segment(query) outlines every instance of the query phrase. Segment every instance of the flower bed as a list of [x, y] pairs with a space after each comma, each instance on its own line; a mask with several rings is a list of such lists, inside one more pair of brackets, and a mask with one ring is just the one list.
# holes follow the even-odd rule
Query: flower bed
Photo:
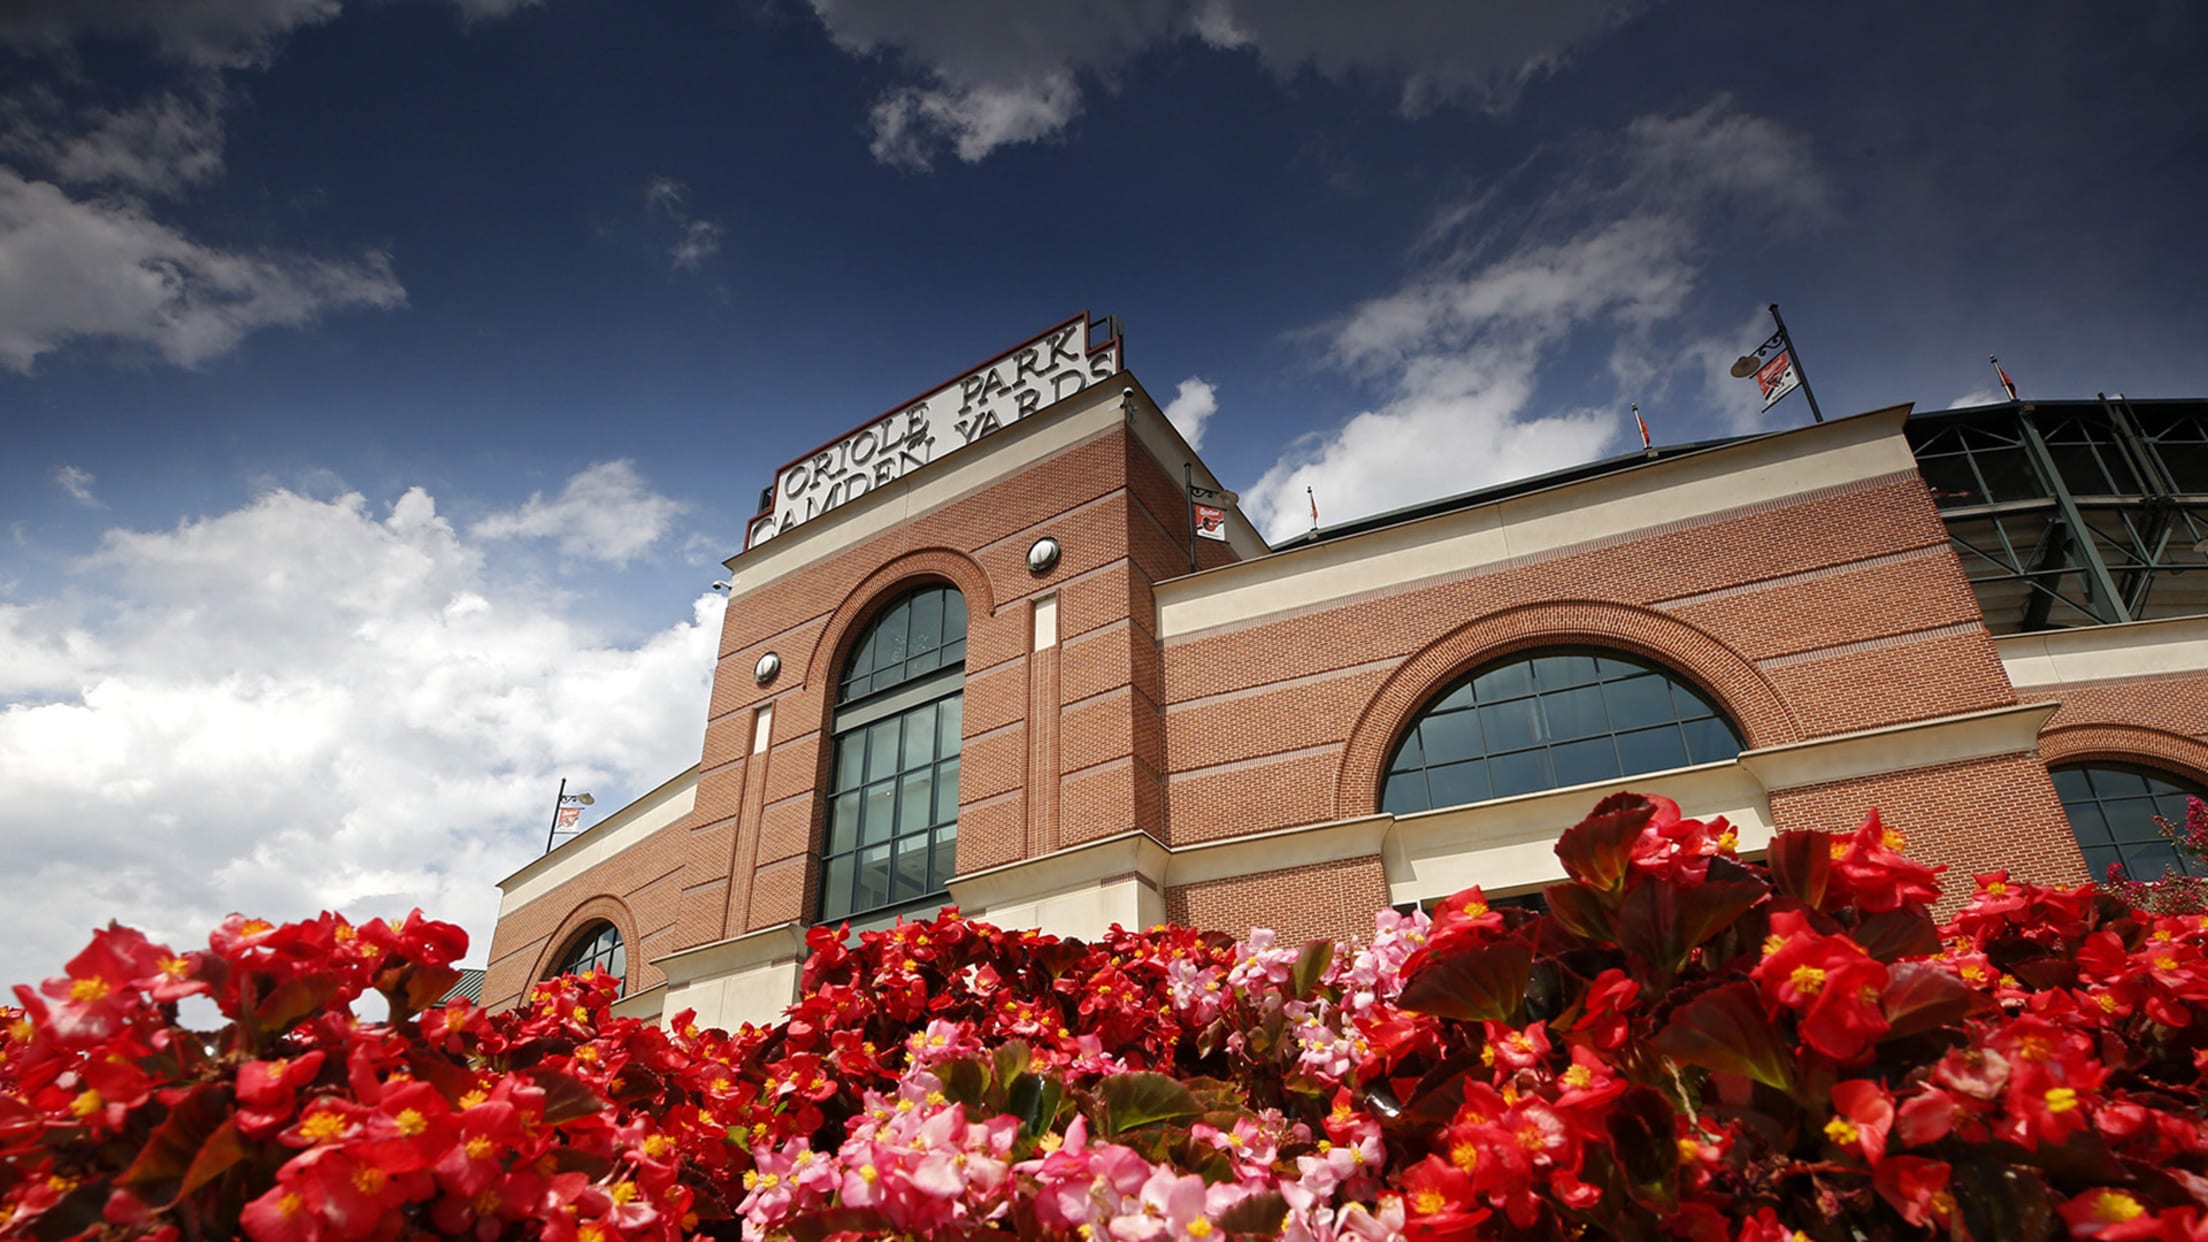
[[[1293, 944], [1162, 927], [1085, 944], [944, 916], [856, 938], [816, 928], [799, 1003], [779, 1025], [728, 1033], [610, 1018], [611, 980], [566, 978], [539, 985], [515, 1013], [430, 1004], [453, 982], [462, 934], [417, 914], [400, 923], [226, 921], [204, 950], [178, 954], [116, 926], [0, 1018], [0, 1236], [323, 1241], [427, 1235], [585, 1242], [671, 1237], [1048, 1237], [1114, 1239], [1664, 1236], [1756, 1240], [1917, 1236], [2171, 1238], [2208, 1235], [2203, 918], [2147, 915], [2094, 890], [2043, 890], [1989, 874], [1953, 923], [1935, 927], [1936, 870], [1911, 861], [1875, 816], [1854, 835], [1781, 834], [1760, 863], [1736, 859], [1726, 825], [1686, 820], [1665, 800], [1619, 794], [1558, 841], [1568, 881], [1547, 890], [1548, 913], [1490, 907], [1471, 889], [1427, 915], [1381, 912], [1370, 942]], [[230, 1022], [209, 1036], [177, 1025], [176, 1001], [208, 995]], [[389, 1022], [358, 1024], [344, 1006], [372, 988], [389, 1001]]]

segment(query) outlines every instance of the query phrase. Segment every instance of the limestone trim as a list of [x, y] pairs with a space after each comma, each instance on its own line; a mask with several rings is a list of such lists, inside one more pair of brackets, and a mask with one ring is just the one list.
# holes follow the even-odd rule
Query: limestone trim
[[1786, 503], [1824, 489], [1863, 484], [1915, 472], [1915, 459], [1901, 431], [1909, 407], [1898, 406], [1646, 463], [1465, 509], [1417, 519], [1212, 569], [1158, 584], [1159, 636], [1165, 641], [1372, 591], [1397, 589], [1445, 575], [1495, 567], [1505, 562], [1771, 503]]
[[1235, 878], [1313, 864], [1344, 861], [1379, 854], [1394, 818], [1383, 814], [1295, 827], [1172, 847], [1166, 867], [1165, 883], [1176, 886]]
[[2019, 690], [2058, 685], [2208, 671], [2208, 616], [2192, 616], [2004, 636], [1994, 640], [2011, 684]]
[[2051, 770], [2055, 766], [2099, 761], [2163, 769], [2208, 788], [2208, 744], [2199, 739], [2142, 726], [2110, 722], [2082, 721], [2047, 730], [2039, 739], [2040, 754]]
[[2027, 703], [1878, 728], [1743, 752], [1737, 760], [1769, 790], [1783, 790], [2003, 755], [2034, 752], [2040, 745], [2040, 730], [2059, 708], [2057, 703]]
[[1406, 660], [1375, 692], [1352, 729], [1343, 758], [1336, 798], [1337, 815], [1346, 818], [1372, 813], [1379, 805], [1384, 768], [1394, 745], [1417, 715], [1448, 683], [1480, 666], [1520, 652], [1549, 647], [1597, 647], [1649, 660], [1709, 693], [1751, 746], [1781, 745], [1799, 740], [1803, 732], [1780, 696], [1756, 665], [1698, 627], [1655, 609], [1603, 601], [1555, 601], [1520, 606], [1479, 617], [1438, 638]]
[[583, 902], [570, 912], [551, 936], [545, 940], [535, 956], [523, 988], [524, 996], [530, 986], [547, 978], [554, 962], [573, 944], [582, 931], [600, 922], [612, 923], [628, 951], [629, 974], [623, 981], [624, 992], [633, 984], [643, 963], [642, 940], [634, 914], [623, 900], [609, 894], [599, 894]]
[[963, 910], [987, 910], [1099, 886], [1111, 880], [1132, 876], [1150, 876], [1152, 888], [1162, 889], [1170, 850], [1144, 831], [1134, 830], [1059, 849], [1033, 858], [999, 865], [949, 879], [947, 886], [953, 902]]
[[695, 764], [498, 882], [502, 892], [500, 918], [585, 873], [650, 836], [687, 818], [695, 805], [699, 768]]
[[618, 999], [608, 1010], [613, 1016], [638, 1019], [647, 1022], [658, 1022], [664, 1017], [663, 1008], [668, 986], [662, 983]]
[[700, 980], [715, 978], [759, 967], [801, 961], [808, 953], [805, 924], [792, 920], [711, 943], [682, 950], [654, 960], [652, 964], [664, 973], [669, 989], [679, 989]]

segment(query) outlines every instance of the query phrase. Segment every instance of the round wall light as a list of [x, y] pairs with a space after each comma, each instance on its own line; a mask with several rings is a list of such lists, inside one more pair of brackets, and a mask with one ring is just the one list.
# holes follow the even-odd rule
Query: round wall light
[[761, 656], [755, 666], [754, 674], [756, 683], [763, 686], [772, 682], [780, 672], [781, 663], [779, 655], [772, 650]]
[[1046, 536], [1036, 541], [1031, 547], [1027, 555], [1026, 562], [1032, 574], [1046, 574], [1058, 564], [1061, 556], [1061, 547], [1056, 539]]

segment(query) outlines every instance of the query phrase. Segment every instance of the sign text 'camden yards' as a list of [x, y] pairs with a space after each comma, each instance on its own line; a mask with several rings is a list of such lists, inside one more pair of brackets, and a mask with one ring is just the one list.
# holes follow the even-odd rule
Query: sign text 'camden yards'
[[1119, 337], [1091, 346], [1091, 322], [1085, 312], [778, 470], [767, 508], [751, 524], [746, 547], [754, 547], [897, 478], [1118, 373], [1124, 364]]

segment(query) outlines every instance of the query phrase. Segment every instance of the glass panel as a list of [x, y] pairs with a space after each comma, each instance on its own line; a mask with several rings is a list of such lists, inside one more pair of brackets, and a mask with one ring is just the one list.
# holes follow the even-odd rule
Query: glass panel
[[909, 649], [914, 654], [933, 652], [940, 649], [942, 638], [943, 591], [937, 590], [923, 593], [912, 601]]
[[1426, 710], [1430, 712], [1468, 707], [1473, 706], [1476, 702], [1473, 682], [1467, 682], [1458, 686]]
[[959, 759], [954, 756], [937, 766], [934, 787], [934, 821], [939, 824], [955, 822], [958, 807]]
[[925, 835], [902, 840], [898, 843], [895, 864], [895, 900], [902, 900], [916, 897], [929, 891], [928, 880], [928, 864], [929, 838]]
[[895, 781], [883, 781], [866, 788], [862, 840], [869, 844], [886, 840], [891, 835], [894, 818], [895, 794]]
[[[1510, 750], [1534, 744], [1541, 740], [1538, 702], [1530, 698], [1496, 705], [1481, 707], [1478, 712], [1489, 751]], [[1435, 746], [1429, 733], [1428, 744], [1430, 751]]]
[[934, 834], [935, 845], [930, 875], [930, 891], [936, 891], [945, 888], [949, 879], [955, 875], [955, 863], [957, 831], [955, 823], [945, 825]]
[[1614, 779], [1621, 775], [1616, 745], [1610, 737], [1605, 736], [1583, 741], [1556, 745], [1550, 749], [1558, 786], [1567, 786]]
[[1623, 773], [1629, 775], [1666, 770], [1687, 765], [1686, 754], [1679, 727], [1674, 724], [1619, 735], [1616, 739]]
[[2092, 768], [2088, 771], [2095, 794], [2103, 800], [2118, 797], [2144, 796], [2149, 792], [2144, 776], [2137, 772], [2111, 768]]
[[2123, 848], [2127, 872], [2135, 878], [2143, 880], [2160, 880], [2168, 871], [2181, 870], [2176, 848], [2165, 840], [2150, 844], [2129, 845]]
[[2082, 844], [2091, 844], [2107, 842], [2111, 839], [2107, 821], [2099, 804], [2091, 801], [2065, 805], [2067, 816], [2074, 833]]
[[1589, 684], [1597, 680], [1599, 672], [1595, 657], [1588, 655], [1559, 655], [1539, 657], [1533, 661], [1534, 681], [1541, 691], [1551, 691]]
[[1678, 718], [1683, 720], [1718, 714], [1714, 706], [1694, 688], [1682, 682], [1673, 681], [1670, 687], [1674, 708]]
[[959, 643], [963, 652], [963, 643], [967, 633], [967, 613], [962, 594], [952, 590], [946, 594], [943, 611], [942, 641], [945, 648], [949, 648], [953, 643]]
[[827, 860], [821, 918], [825, 921], [843, 917], [852, 911], [851, 897], [856, 855], [845, 855]]
[[1531, 750], [1509, 755], [1491, 757], [1488, 764], [1494, 796], [1498, 798], [1556, 787], [1546, 750]]
[[2119, 843], [2138, 841], [2158, 841], [2164, 839], [2151, 818], [2158, 813], [2155, 802], [2146, 798], [2105, 799], [2101, 805], [2111, 836]]
[[1429, 769], [1426, 775], [1430, 800], [1427, 807], [1453, 806], [1486, 800], [1494, 795], [1490, 790], [1486, 763], [1479, 759]]
[[861, 698], [871, 692], [872, 684], [872, 678], [866, 675], [861, 675], [853, 678], [845, 683], [842, 693], [842, 699], [847, 701]]
[[861, 641], [853, 655], [846, 670], [846, 678], [855, 678], [872, 670], [875, 665], [875, 642], [874, 633], [870, 630]]
[[2051, 774], [2059, 798], [2065, 803], [2088, 800], [2093, 796], [2091, 784], [2083, 770], [2078, 768], [2055, 769]]
[[1716, 762], [1735, 758], [1741, 749], [1738, 737], [1722, 719], [1707, 717], [1685, 723], [1682, 727], [1687, 748], [1688, 762], [1697, 764]]
[[2144, 779], [2150, 792], [2157, 796], [2175, 796], [2181, 799], [2185, 796], [2185, 790], [2171, 781], [2152, 773], [2144, 773]]
[[905, 724], [902, 743], [901, 769], [911, 769], [930, 763], [935, 756], [936, 729], [935, 724], [936, 705], [928, 704], [907, 713], [903, 718]]
[[611, 949], [607, 964], [608, 972], [615, 978], [625, 980], [627, 969], [627, 960], [625, 948], [616, 935], [615, 942]]
[[1400, 815], [1430, 809], [1433, 805], [1427, 790], [1427, 775], [1424, 771], [1415, 770], [1388, 777], [1383, 787], [1382, 808], [1386, 812]]
[[2010, 446], [1998, 448], [1981, 448], [1973, 450], [1973, 457], [1985, 480], [1993, 501], [2003, 501], [2040, 498], [2048, 495], [2047, 490], [2039, 481], [2021, 447]]
[[866, 776], [869, 781], [883, 779], [897, 772], [900, 718], [893, 717], [873, 724], [868, 731], [868, 755]]
[[933, 808], [932, 769], [925, 768], [904, 775], [897, 831], [900, 836], [923, 831], [933, 822]]
[[1530, 665], [1523, 662], [1517, 662], [1481, 674], [1473, 680], [1473, 688], [1478, 702], [1491, 703], [1501, 700], [1531, 694], [1533, 690]]
[[937, 753], [946, 756], [957, 754], [960, 749], [962, 721], [962, 698], [953, 698], [941, 702], [938, 706], [937, 721]]
[[938, 648], [915, 654], [909, 658], [904, 666], [903, 676], [905, 680], [911, 680], [936, 670], [941, 666], [943, 652]]
[[858, 855], [857, 884], [853, 909], [857, 911], [871, 910], [890, 902], [890, 851], [887, 845], [869, 847]]
[[1622, 679], [1649, 671], [1644, 665], [1634, 661], [1613, 656], [1601, 656], [1596, 658], [1600, 675], [1606, 680]]
[[863, 783], [864, 735], [855, 733], [837, 738], [834, 789], [838, 791], [854, 789]]
[[[2090, 875], [2096, 880], [2104, 880], [2108, 877], [2110, 865], [2122, 861], [2119, 853], [2113, 846], [2100, 846], [2083, 849]], [[2143, 879], [2151, 879], [2159, 877], [2133, 875], [2132, 878]]]
[[1602, 689], [1609, 707], [1611, 727], [1621, 731], [1677, 719], [1670, 698], [1668, 680], [1656, 674], [1646, 674], [1605, 684]]
[[1550, 737], [1558, 741], [1591, 737], [1609, 732], [1603, 693], [1599, 687], [1590, 685], [1543, 695], [1541, 700]]
[[1415, 728], [1405, 735], [1401, 746], [1389, 770], [1395, 772], [1410, 770], [1423, 766], [1425, 760], [1418, 729]]
[[900, 602], [883, 615], [877, 623], [875, 635], [876, 651], [875, 660], [877, 669], [892, 670], [906, 659], [909, 622], [909, 602]]
[[1480, 756], [1484, 749], [1477, 711], [1459, 711], [1430, 716], [1419, 727], [1418, 732], [1425, 762], [1429, 764], [1442, 764]]
[[832, 854], [847, 852], [857, 844], [861, 815], [861, 794], [855, 790], [837, 795], [832, 805], [826, 852]]

